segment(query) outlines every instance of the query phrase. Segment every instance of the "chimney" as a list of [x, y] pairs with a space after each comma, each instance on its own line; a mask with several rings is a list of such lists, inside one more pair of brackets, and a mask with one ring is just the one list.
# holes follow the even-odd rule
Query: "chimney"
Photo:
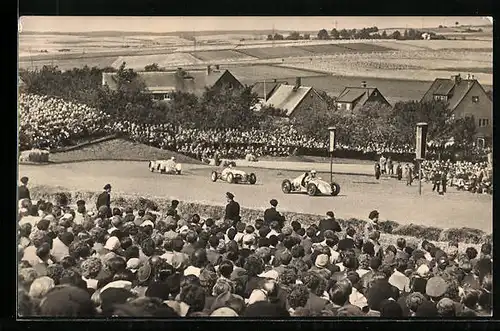
[[212, 71], [211, 65], [207, 65], [207, 70], [206, 71], [207, 75], [210, 75]]
[[362, 81], [362, 87], [365, 88], [367, 87], [366, 81]]
[[458, 84], [462, 81], [461, 80], [460, 74], [457, 74], [455, 77], [455, 83]]
[[301, 86], [301, 77], [296, 77], [296, 82], [294, 87], [295, 91], [297, 89]]
[[471, 79], [474, 80], [475, 80], [474, 75], [471, 75]]
[[470, 80], [471, 78], [471, 74], [469, 74], [471, 73], [467, 74], [467, 80]]

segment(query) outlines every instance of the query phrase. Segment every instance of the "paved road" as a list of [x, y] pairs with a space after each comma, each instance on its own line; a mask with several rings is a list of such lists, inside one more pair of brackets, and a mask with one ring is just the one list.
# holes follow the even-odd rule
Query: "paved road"
[[[333, 176], [341, 186], [340, 196], [311, 197], [301, 194], [283, 195], [280, 186], [283, 179], [296, 177], [299, 172], [269, 169], [241, 168], [256, 173], [258, 178], [256, 185], [233, 185], [222, 182], [212, 183], [209, 178], [213, 167], [202, 165], [185, 165], [184, 174], [180, 176], [164, 175], [148, 172], [147, 162], [93, 161], [87, 162], [41, 166], [20, 165], [20, 174], [29, 177], [31, 185], [41, 185], [60, 186], [73, 190], [82, 190], [99, 191], [105, 183], [112, 183], [114, 192], [134, 193], [221, 205], [225, 204], [225, 192], [231, 191], [243, 207], [267, 208], [269, 199], [276, 198], [279, 202], [279, 210], [317, 214], [322, 214], [332, 209], [339, 218], [366, 218], [372, 209], [380, 210], [381, 218], [396, 221], [402, 224], [411, 223], [446, 228], [470, 227], [492, 232], [492, 197], [487, 195], [475, 195], [450, 189], [446, 196], [440, 196], [432, 192], [430, 184], [423, 185], [423, 196], [418, 196], [416, 185], [409, 187], [403, 182], [388, 178], [383, 178], [378, 181], [372, 177], [341, 174]], [[326, 179], [330, 174], [320, 171], [319, 175]]]
[[[320, 172], [330, 172], [330, 163], [297, 162], [281, 161], [265, 161], [251, 162], [243, 160], [237, 160], [236, 162], [237, 166], [262, 168], [269, 169], [291, 170], [304, 171], [309, 171], [313, 169]], [[374, 174], [373, 165], [365, 164], [346, 164], [334, 163], [332, 166], [332, 170], [334, 174], [351, 174], [368, 175], [373, 176]]]

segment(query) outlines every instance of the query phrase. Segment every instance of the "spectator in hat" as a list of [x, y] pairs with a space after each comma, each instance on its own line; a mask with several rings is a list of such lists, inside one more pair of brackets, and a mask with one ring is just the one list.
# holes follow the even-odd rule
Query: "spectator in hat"
[[234, 201], [234, 196], [231, 192], [227, 192], [226, 194], [227, 204], [225, 210], [225, 214], [224, 218], [225, 220], [229, 220], [233, 222], [233, 226], [238, 222], [240, 221], [240, 206], [238, 202]]
[[269, 226], [273, 222], [277, 222], [280, 229], [283, 228], [285, 220], [284, 216], [281, 215], [276, 209], [278, 202], [275, 198], [270, 200], [271, 207], [265, 210], [264, 215], [264, 223]]
[[167, 215], [171, 216], [177, 221], [179, 221], [180, 217], [178, 214], [177, 208], [179, 204], [179, 201], [177, 200], [172, 200], [171, 204], [167, 211]]
[[110, 198], [111, 186], [110, 184], [106, 184], [103, 189], [105, 190], [98, 196], [96, 204], [96, 209], [97, 207], [98, 211], [101, 206], [106, 206], [107, 208], [107, 213], [106, 215], [108, 218], [113, 216], [112, 215], [110, 204]]
[[414, 315], [416, 317], [438, 317], [438, 311], [435, 303], [425, 300], [418, 306], [416, 311]]
[[381, 302], [380, 307], [380, 317], [385, 318], [402, 318], [403, 316], [403, 310], [399, 304], [393, 300], [387, 299], [386, 299]]
[[30, 192], [27, 186], [28, 184], [28, 177], [24, 176], [20, 179], [20, 184], [18, 187], [18, 200], [26, 199], [31, 200], [30, 193]]
[[448, 288], [448, 284], [446, 282], [442, 277], [436, 276], [431, 278], [427, 281], [426, 288], [426, 294], [430, 299], [432, 302], [436, 303], [443, 297], [446, 292]]
[[72, 286], [55, 286], [45, 297], [40, 306], [39, 312], [39, 316], [52, 317], [88, 318], [96, 317], [96, 310], [88, 292], [82, 289]]
[[319, 231], [323, 233], [327, 230], [330, 230], [334, 232], [340, 232], [342, 231], [340, 225], [335, 219], [333, 211], [328, 211], [326, 214], [326, 218], [321, 220], [319, 223]]
[[374, 210], [370, 212], [369, 216], [364, 228], [364, 232], [365, 238], [369, 239], [370, 234], [375, 231], [379, 230], [379, 224], [378, 226], [379, 217], [379, 212], [376, 210]]

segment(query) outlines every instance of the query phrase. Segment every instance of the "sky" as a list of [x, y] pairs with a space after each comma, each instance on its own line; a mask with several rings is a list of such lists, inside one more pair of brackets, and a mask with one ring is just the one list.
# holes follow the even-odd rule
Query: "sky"
[[432, 28], [441, 25], [452, 26], [457, 22], [464, 25], [483, 25], [492, 24], [487, 17], [461, 17], [415, 16], [405, 17], [401, 16], [371, 17], [367, 16], [357, 17], [353, 16], [345, 17], [313, 17], [309, 16], [297, 17], [248, 17], [192, 17], [120, 17], [90, 16], [86, 17], [78, 16], [22, 16], [19, 22], [20, 31], [41, 32], [81, 32], [104, 31], [153, 32], [198, 31], [257, 30], [275, 29], [280, 30], [314, 31], [324, 28], [329, 30], [335, 27], [339, 29], [345, 28], [349, 29], [376, 26], [380, 28]]

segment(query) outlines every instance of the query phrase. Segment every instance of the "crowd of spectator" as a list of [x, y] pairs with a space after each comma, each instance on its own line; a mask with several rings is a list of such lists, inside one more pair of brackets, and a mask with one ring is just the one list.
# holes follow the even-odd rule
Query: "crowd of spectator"
[[[392, 245], [381, 245], [377, 211], [370, 212], [366, 225], [340, 227], [332, 211], [318, 224], [303, 226], [299, 221], [287, 222], [276, 209], [278, 202], [271, 199], [271, 212], [266, 211], [261, 219], [244, 219], [234, 220], [202, 218], [198, 215], [184, 215], [177, 210], [178, 202], [174, 201], [165, 213], [158, 210], [124, 208], [102, 205], [97, 208], [80, 199], [72, 209], [63, 198], [58, 204], [42, 201], [30, 201], [27, 178], [23, 178], [20, 190], [18, 231], [18, 314], [23, 317], [37, 316], [84, 317], [147, 317], [269, 317], [282, 318], [291, 316], [366, 317], [378, 316], [382, 318], [492, 316], [492, 247], [490, 243], [483, 244], [478, 252], [473, 246], [459, 252], [457, 242], [450, 242], [442, 249], [426, 240], [415, 246], [400, 238]], [[108, 184], [103, 202], [111, 188]]]
[[475, 193], [487, 193], [491, 194], [493, 189], [492, 187], [493, 181], [492, 182], [493, 168], [486, 162], [476, 162], [478, 163], [460, 161], [456, 162], [451, 162], [450, 160], [432, 161], [426, 161], [422, 162], [422, 170], [423, 178], [429, 182], [436, 182], [445, 180], [447, 185], [454, 187], [459, 190], [463, 190]]
[[[115, 118], [84, 105], [66, 101], [58, 98], [28, 94], [20, 94], [19, 103], [20, 123], [19, 127], [21, 147], [51, 149], [70, 146], [86, 139], [94, 139], [102, 136], [116, 134], [124, 134], [135, 141], [160, 148], [173, 150], [200, 159], [207, 159], [214, 158], [216, 154], [219, 159], [230, 159], [245, 158], [249, 153], [257, 157], [268, 156], [291, 156], [299, 150], [304, 154], [311, 155], [324, 154], [328, 146], [328, 141], [319, 140], [300, 134], [293, 126], [287, 125], [271, 130], [265, 130], [255, 129], [246, 131], [230, 129], [207, 130], [176, 128], [169, 124], [144, 124], [135, 122], [131, 119], [127, 120]], [[380, 154], [384, 153], [411, 154], [413, 151], [411, 146], [393, 146], [367, 142], [366, 146], [351, 146], [338, 141], [336, 147], [337, 153], [344, 151], [351, 151], [360, 154]]]
[[29, 146], [43, 149], [74, 145], [77, 142], [90, 136], [95, 137], [100, 137], [106, 135], [110, 130], [110, 116], [85, 105], [63, 100], [62, 99], [31, 94], [20, 94], [18, 106], [20, 116], [19, 121], [20, 145]]

